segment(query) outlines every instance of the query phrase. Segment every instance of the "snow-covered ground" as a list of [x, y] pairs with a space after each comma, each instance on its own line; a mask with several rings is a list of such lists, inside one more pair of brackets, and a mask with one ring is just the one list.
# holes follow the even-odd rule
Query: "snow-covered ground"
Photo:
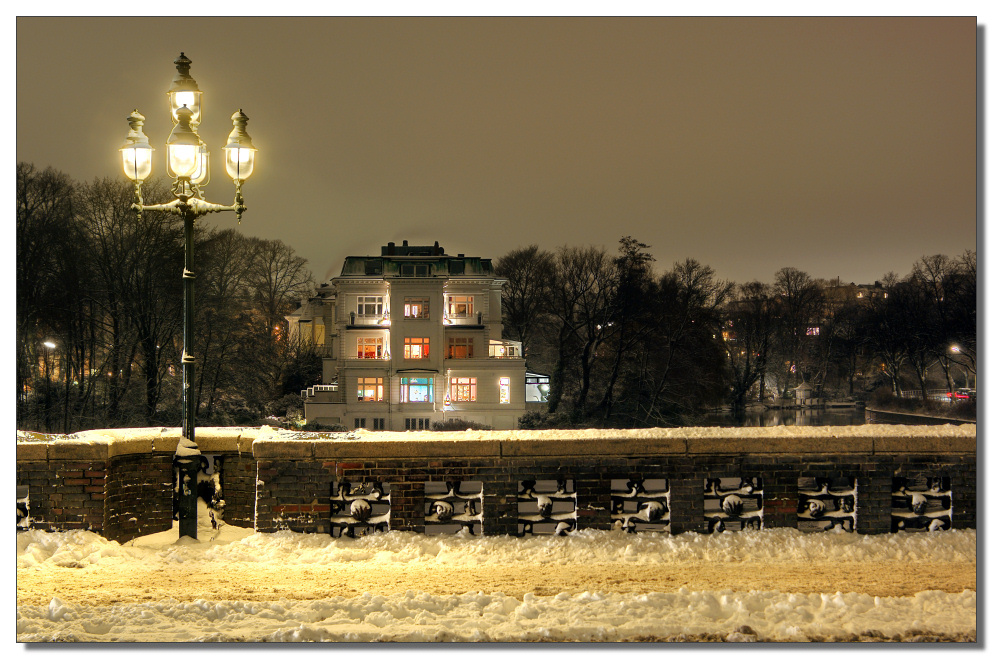
[[[587, 591], [543, 595], [472, 591], [459, 594], [405, 590], [389, 594], [329, 595], [317, 600], [232, 600], [205, 587], [205, 598], [184, 602], [169, 598], [131, 602], [108, 600], [68, 602], [55, 597], [17, 608], [17, 640], [24, 641], [407, 641], [614, 641], [642, 639], [712, 641], [920, 640], [925, 632], [963, 641], [976, 636], [977, 591], [947, 592], [929, 589], [898, 598], [851, 592], [846, 584], [839, 591], [805, 594], [774, 591], [688, 590], [646, 593]], [[198, 567], [281, 568], [292, 576], [320, 566], [393, 568], [399, 572], [509, 566], [624, 564], [632, 567], [703, 562], [729, 564], [755, 562], [830, 565], [846, 563], [908, 562], [916, 564], [976, 563], [976, 531], [961, 531], [871, 536], [837, 533], [804, 534], [788, 529], [702, 535], [580, 531], [568, 537], [522, 539], [506, 537], [431, 536], [394, 532], [353, 540], [287, 532], [268, 535], [224, 524], [219, 531], [203, 530], [198, 541], [177, 541], [176, 530], [143, 537], [122, 545], [88, 532], [25, 532], [17, 535], [18, 578], [38, 578], [73, 567], [97, 579], [103, 567], [154, 579], [158, 570]]]

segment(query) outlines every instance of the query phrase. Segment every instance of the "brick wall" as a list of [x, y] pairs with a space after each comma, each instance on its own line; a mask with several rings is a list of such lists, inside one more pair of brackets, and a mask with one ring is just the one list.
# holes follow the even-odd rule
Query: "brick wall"
[[798, 477], [805, 476], [828, 479], [842, 477], [854, 479], [857, 489], [856, 532], [863, 534], [889, 533], [892, 479], [895, 475], [949, 477], [954, 503], [953, 528], [976, 528], [976, 455], [933, 456], [892, 455], [887, 457], [846, 455], [801, 456], [725, 454], [721, 455], [625, 458], [521, 458], [514, 460], [479, 458], [422, 461], [382, 459], [375, 461], [260, 460], [258, 531], [286, 529], [302, 532], [327, 532], [329, 513], [328, 498], [331, 487], [342, 478], [353, 483], [382, 482], [391, 484], [391, 529], [422, 532], [424, 524], [424, 482], [482, 480], [485, 535], [517, 534], [517, 494], [521, 480], [574, 480], [579, 528], [611, 529], [610, 480], [621, 478], [665, 478], [670, 482], [671, 532], [705, 532], [704, 505], [704, 481], [711, 478], [758, 477], [763, 487], [764, 527], [797, 527], [798, 510]]
[[106, 461], [55, 460], [17, 462], [16, 484], [28, 486], [29, 511], [32, 527], [47, 530], [89, 529], [102, 534], [105, 520]]
[[235, 526], [252, 528], [254, 524], [256, 494], [257, 464], [251, 453], [223, 454], [221, 473], [222, 495], [225, 502], [224, 513], [224, 520]]
[[173, 491], [174, 479], [171, 455], [164, 453], [150, 453], [141, 455], [128, 455], [111, 457], [108, 464], [105, 521], [105, 530], [103, 534], [106, 538], [122, 542], [141, 536], [166, 530], [172, 526], [173, 508]]
[[[761, 482], [764, 527], [797, 527], [800, 478], [849, 479], [856, 488], [855, 531], [866, 535], [891, 531], [892, 492], [895, 479], [944, 478], [952, 493], [952, 527], [976, 529], [976, 426], [929, 428], [860, 426], [852, 428], [792, 428], [750, 432], [732, 430], [706, 433], [677, 430], [639, 431], [592, 431], [588, 437], [556, 431], [516, 431], [461, 433], [368, 433], [362, 436], [261, 430], [217, 429], [205, 435], [203, 451], [222, 457], [222, 483], [226, 522], [267, 532], [281, 530], [324, 533], [331, 530], [330, 498], [341, 481], [390, 485], [390, 530], [424, 531], [425, 482], [482, 481], [482, 528], [486, 535], [518, 534], [518, 492], [523, 481], [574, 481], [577, 528], [611, 529], [611, 483], [616, 479], [668, 479], [671, 532], [705, 532], [705, 480], [748, 477]], [[89, 443], [54, 438], [46, 443], [18, 443], [17, 484], [28, 486], [32, 527], [49, 529], [90, 528], [118, 541], [170, 528], [172, 515], [172, 454], [177, 435], [155, 428], [146, 440], [138, 430], [122, 441], [114, 431], [99, 431]]]

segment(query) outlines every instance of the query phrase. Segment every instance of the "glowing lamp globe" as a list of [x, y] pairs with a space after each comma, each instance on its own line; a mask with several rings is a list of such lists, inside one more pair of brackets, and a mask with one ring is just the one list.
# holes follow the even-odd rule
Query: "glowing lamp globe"
[[195, 127], [200, 123], [201, 115], [201, 92], [198, 88], [196, 82], [189, 74], [191, 62], [182, 52], [178, 59], [174, 61], [178, 72], [177, 76], [174, 80], [168, 93], [173, 121], [179, 123], [179, 109], [185, 106], [191, 111], [190, 123]]
[[210, 177], [209, 162], [209, 152], [205, 144], [202, 142], [199, 146], [198, 161], [197, 167], [195, 171], [191, 176], [191, 180], [194, 184], [201, 185], [206, 184]]
[[198, 170], [201, 159], [201, 141], [190, 125], [191, 112], [186, 106], [182, 106], [177, 112], [178, 122], [167, 141], [168, 170], [171, 177], [190, 178]]
[[135, 109], [128, 118], [130, 128], [125, 142], [119, 150], [121, 154], [124, 172], [129, 179], [136, 182], [142, 182], [149, 176], [151, 169], [153, 148], [142, 130], [142, 126], [145, 118]]
[[241, 109], [232, 115], [233, 129], [228, 138], [228, 142], [223, 148], [225, 152], [225, 164], [228, 175], [236, 182], [242, 182], [252, 174], [254, 165], [256, 148], [252, 144], [250, 137], [245, 129], [248, 119]]

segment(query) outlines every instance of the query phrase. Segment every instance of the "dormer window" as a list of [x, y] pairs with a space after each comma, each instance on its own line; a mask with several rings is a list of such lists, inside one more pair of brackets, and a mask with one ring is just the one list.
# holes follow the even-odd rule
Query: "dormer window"
[[424, 263], [403, 263], [400, 267], [400, 274], [404, 277], [428, 277], [430, 273], [429, 265]]

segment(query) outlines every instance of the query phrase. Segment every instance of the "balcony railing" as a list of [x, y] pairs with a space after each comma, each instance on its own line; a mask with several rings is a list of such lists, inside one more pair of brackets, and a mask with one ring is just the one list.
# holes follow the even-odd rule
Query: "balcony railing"
[[338, 384], [318, 384], [301, 391], [301, 398], [309, 398], [314, 397], [317, 392], [333, 392], [338, 391]]
[[513, 358], [523, 358], [522, 349], [522, 343], [514, 341], [501, 341], [489, 340], [489, 357], [502, 359]]

